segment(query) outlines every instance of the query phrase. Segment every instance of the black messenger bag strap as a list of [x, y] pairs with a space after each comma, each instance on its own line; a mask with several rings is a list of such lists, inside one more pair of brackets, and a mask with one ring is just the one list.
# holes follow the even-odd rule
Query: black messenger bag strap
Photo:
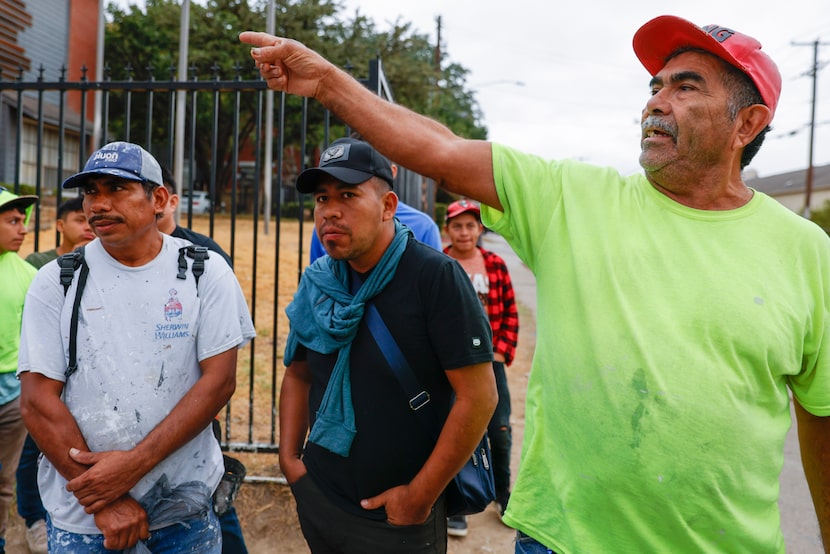
[[364, 318], [371, 333], [393, 373], [398, 380], [408, 399], [408, 404], [413, 411], [417, 411], [430, 402], [430, 394], [421, 386], [394, 338], [372, 302], [367, 302], [365, 306]]

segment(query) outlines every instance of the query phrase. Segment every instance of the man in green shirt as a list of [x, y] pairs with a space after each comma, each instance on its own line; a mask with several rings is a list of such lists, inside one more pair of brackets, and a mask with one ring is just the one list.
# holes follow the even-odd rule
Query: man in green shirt
[[13, 498], [15, 474], [26, 431], [20, 412], [20, 385], [15, 375], [17, 369], [21, 322], [25, 295], [36, 272], [35, 268], [23, 260], [18, 253], [28, 231], [27, 226], [33, 205], [39, 199], [35, 196], [17, 196], [0, 185], [0, 285], [0, 364], [0, 553], [5, 552], [5, 534], [10, 504]]
[[[259, 70], [271, 89], [314, 97], [385, 155], [454, 192], [482, 202], [482, 222], [503, 236], [537, 277], [538, 307], [536, 350], [528, 383], [522, 461], [503, 521], [517, 529], [516, 553], [637, 552], [785, 552], [778, 505], [784, 441], [791, 424], [790, 395], [797, 419], [802, 459], [826, 549], [830, 549], [830, 243], [822, 229], [744, 184], [740, 171], [752, 160], [769, 130], [781, 92], [781, 75], [758, 41], [723, 25], [699, 26], [677, 17], [660, 15], [634, 33], [634, 52], [649, 73], [641, 117], [641, 174], [629, 175], [571, 160], [547, 160], [484, 141], [462, 139], [438, 123], [375, 96], [352, 77], [296, 41], [260, 33], [241, 33]], [[583, 40], [602, 40], [588, 25]], [[597, 77], [579, 86], [608, 86]]]

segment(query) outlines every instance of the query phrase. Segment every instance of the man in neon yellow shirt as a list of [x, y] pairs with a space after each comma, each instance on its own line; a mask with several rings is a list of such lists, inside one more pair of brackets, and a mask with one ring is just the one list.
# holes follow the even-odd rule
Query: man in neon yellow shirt
[[651, 93], [642, 112], [641, 175], [629, 176], [571, 161], [547, 161], [497, 145], [461, 139], [437, 123], [375, 97], [350, 77], [296, 42], [260, 33], [242, 33], [241, 41], [254, 45], [252, 56], [272, 89], [315, 97], [384, 154], [450, 190], [483, 202], [482, 221], [503, 235], [536, 275], [538, 287], [537, 347], [528, 386], [522, 461], [504, 521], [518, 530], [516, 553], [785, 552], [777, 503], [785, 435], [790, 426], [789, 395], [794, 396], [803, 462], [826, 547], [830, 545], [830, 241], [823, 231], [742, 182], [741, 171], [758, 151], [774, 115], [781, 89], [781, 75], [758, 41], [728, 28], [712, 25], [701, 28], [675, 16], [660, 16], [642, 26], [634, 36], [635, 53], [651, 75]]
[[27, 225], [33, 206], [38, 200], [38, 196], [26, 195], [18, 196], [0, 185], [0, 553], [4, 552], [6, 527], [10, 505], [14, 495], [15, 474], [26, 433], [20, 410], [20, 385], [15, 374], [17, 369], [21, 322], [25, 295], [37, 270], [17, 254], [27, 234]]

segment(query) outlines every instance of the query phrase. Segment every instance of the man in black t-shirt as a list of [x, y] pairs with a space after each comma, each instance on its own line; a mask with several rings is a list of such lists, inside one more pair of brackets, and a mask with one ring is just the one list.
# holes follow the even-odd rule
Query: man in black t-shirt
[[[498, 398], [492, 371], [492, 350], [490, 325], [466, 274], [454, 260], [417, 241], [394, 217], [398, 197], [393, 193], [390, 164], [367, 143], [354, 139], [339, 139], [323, 152], [319, 167], [306, 170], [298, 177], [297, 190], [314, 195], [316, 229], [327, 254], [306, 269], [293, 303], [286, 309], [291, 323], [285, 358], [287, 366], [280, 397], [280, 466], [293, 490], [302, 529], [312, 552], [447, 552], [444, 488], [470, 456], [483, 435]], [[370, 305], [374, 306], [418, 382], [430, 396], [429, 404], [415, 411], [389, 364], [366, 320]]]
[[158, 223], [160, 231], [166, 234], [176, 237], [186, 239], [196, 245], [206, 247], [210, 250], [219, 253], [233, 268], [233, 262], [230, 256], [210, 237], [177, 224], [175, 218], [175, 214], [180, 201], [180, 198], [176, 191], [176, 184], [170, 171], [166, 168], [162, 166], [162, 174], [165, 188], [167, 188], [169, 195], [168, 203], [165, 208]]

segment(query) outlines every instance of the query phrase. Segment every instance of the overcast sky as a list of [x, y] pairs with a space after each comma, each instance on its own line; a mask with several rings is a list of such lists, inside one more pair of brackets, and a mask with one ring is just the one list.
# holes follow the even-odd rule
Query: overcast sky
[[819, 72], [813, 160], [815, 165], [830, 164], [830, 39], [830, 11], [825, 0], [804, 0], [737, 2], [718, 0], [615, 0], [564, 2], [545, 0], [512, 0], [505, 2], [474, 0], [344, 0], [347, 16], [358, 9], [384, 29], [399, 18], [435, 40], [437, 15], [442, 17], [442, 44], [449, 59], [469, 68], [468, 84], [476, 91], [492, 140], [549, 158], [570, 157], [614, 167], [625, 173], [639, 172], [639, 115], [649, 95], [648, 76], [631, 49], [631, 38], [640, 25], [658, 15], [675, 14], [701, 25], [716, 23], [756, 37], [779, 66], [783, 79], [783, 91], [770, 136], [751, 166], [764, 176], [807, 167], [812, 88], [813, 41], [818, 40], [828, 43], [819, 49], [819, 62], [824, 61], [824, 70]]
[[[639, 171], [639, 114], [649, 95], [649, 76], [634, 55], [630, 40], [639, 26], [657, 15], [670, 14], [683, 17], [701, 25], [715, 23], [755, 36], [778, 65], [783, 77], [783, 92], [770, 135], [752, 165], [763, 176], [807, 167], [812, 80], [807, 74], [813, 63], [812, 42], [818, 39], [828, 43], [819, 49], [819, 60], [830, 61], [830, 10], [826, 0], [727, 2], [723, 0], [652, 0], [555, 2], [543, 0], [511, 0], [507, 2], [485, 2], [469, 0], [345, 0], [350, 13], [356, 8], [385, 28], [398, 17], [435, 38], [437, 15], [442, 16], [442, 42], [449, 57], [472, 71], [467, 82], [477, 91], [491, 140], [547, 157], [575, 157], [597, 164], [614, 166], [625, 173]], [[819, 73], [816, 120], [818, 124], [814, 141], [814, 164], [830, 164], [830, 65]], [[807, 46], [792, 46], [792, 42], [811, 43]]]

